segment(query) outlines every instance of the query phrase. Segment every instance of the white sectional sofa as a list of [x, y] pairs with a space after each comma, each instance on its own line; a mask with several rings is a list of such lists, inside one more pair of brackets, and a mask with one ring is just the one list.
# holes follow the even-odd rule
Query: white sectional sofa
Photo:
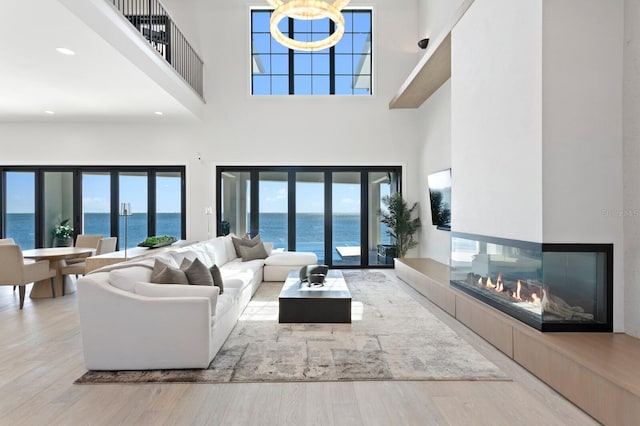
[[[284, 281], [290, 271], [305, 265], [318, 263], [314, 253], [272, 251], [266, 259], [244, 261], [237, 257], [231, 238], [227, 236], [193, 244], [140, 260], [125, 262], [100, 269], [80, 278], [78, 284], [78, 300], [82, 340], [86, 367], [91, 370], [128, 370], [206, 368], [219, 350], [235, 325], [240, 315], [263, 280]], [[197, 257], [208, 266], [215, 264], [219, 266], [224, 283], [223, 294], [219, 294], [219, 287], [211, 286], [150, 283], [151, 275], [156, 257], [177, 268], [185, 257], [191, 260]]]

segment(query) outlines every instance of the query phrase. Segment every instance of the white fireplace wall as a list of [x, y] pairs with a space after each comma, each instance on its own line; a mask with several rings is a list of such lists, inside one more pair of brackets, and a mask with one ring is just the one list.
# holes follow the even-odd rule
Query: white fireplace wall
[[455, 231], [537, 242], [542, 242], [542, 77], [542, 3], [537, 1], [492, 0], [476, 0], [452, 32], [451, 131], [452, 201], [452, 226]]
[[625, 282], [624, 295], [625, 311], [624, 324], [626, 333], [640, 337], [640, 277], [640, 193], [638, 189], [640, 181], [640, 1], [625, 1], [624, 20], [625, 18], [624, 51], [623, 108], [624, 112], [623, 123], [624, 141], [623, 145], [624, 151], [624, 203], [622, 212], [618, 212], [624, 222], [624, 274]]
[[623, 0], [545, 0], [543, 4], [542, 59], [542, 122], [543, 242], [548, 243], [614, 243], [614, 322], [617, 331], [621, 331], [624, 318], [624, 287], [622, 211], [623, 207], [622, 170], [622, 86], [623, 48]]
[[622, 98], [623, 0], [510, 1], [506, 0], [476, 0], [452, 33], [452, 62], [451, 99], [453, 196], [452, 227], [456, 231], [537, 242], [614, 243], [614, 330], [624, 331], [624, 284], [622, 218], [616, 216], [622, 209]]

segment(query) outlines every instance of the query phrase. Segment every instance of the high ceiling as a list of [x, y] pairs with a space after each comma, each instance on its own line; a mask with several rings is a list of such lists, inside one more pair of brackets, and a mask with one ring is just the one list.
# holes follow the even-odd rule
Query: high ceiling
[[[72, 13], [59, 0], [1, 0], [0, 5], [0, 15], [3, 19], [0, 28], [0, 38], [2, 42], [0, 57], [0, 122], [85, 122], [118, 121], [153, 122], [192, 121], [197, 116], [152, 79], [139, 66], [135, 65], [95, 31]], [[73, 56], [64, 55], [56, 51], [61, 46], [76, 52]], [[156, 110], [164, 114], [156, 115]]]

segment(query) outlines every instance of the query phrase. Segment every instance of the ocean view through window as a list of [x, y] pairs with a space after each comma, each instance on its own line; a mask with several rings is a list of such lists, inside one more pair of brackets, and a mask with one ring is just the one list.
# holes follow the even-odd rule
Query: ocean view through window
[[119, 215], [118, 204], [120, 199], [131, 203], [134, 215], [128, 220], [128, 247], [132, 247], [145, 240], [148, 236], [169, 235], [179, 239], [185, 239], [185, 166], [156, 166], [150, 167], [138, 166], [116, 167], [89, 166], [81, 167], [59, 166], [13, 166], [0, 168], [0, 184], [7, 186], [6, 201], [0, 204], [2, 216], [0, 231], [1, 238], [13, 238], [23, 250], [41, 247], [49, 247], [53, 244], [52, 231], [56, 225], [67, 218], [74, 229], [74, 235], [87, 234], [119, 237], [119, 248], [124, 249], [123, 233]]
[[321, 167], [317, 166], [277, 167], [229, 167], [219, 166], [217, 170], [218, 206], [217, 212], [218, 234], [222, 235], [222, 228], [237, 235], [260, 235], [263, 241], [274, 243], [274, 247], [292, 251], [303, 251], [316, 253], [319, 262], [338, 267], [392, 266], [388, 259], [379, 259], [377, 246], [391, 243], [386, 227], [380, 223], [377, 214], [381, 207], [381, 197], [400, 190], [401, 167]]

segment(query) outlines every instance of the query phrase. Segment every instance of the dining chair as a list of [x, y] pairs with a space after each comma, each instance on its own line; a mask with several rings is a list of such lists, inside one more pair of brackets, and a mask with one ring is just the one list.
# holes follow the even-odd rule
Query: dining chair
[[[80, 275], [84, 275], [86, 263], [84, 259], [78, 259], [81, 261], [70, 264], [66, 261], [67, 264], [61, 268], [61, 272], [64, 280], [64, 275], [76, 275], [76, 279]], [[116, 248], [117, 241], [117, 237], [109, 237], [107, 238], [102, 238], [98, 241], [95, 255], [97, 255], [114, 252]], [[64, 285], [63, 287], [63, 296], [64, 294]]]
[[50, 278], [52, 293], [54, 298], [56, 297], [55, 292], [54, 278], [57, 272], [53, 269], [50, 269], [48, 260], [43, 260], [30, 263], [26, 263], [19, 245], [3, 244], [0, 247], [0, 285], [11, 285], [19, 287], [20, 305], [20, 309], [23, 309], [26, 284]]
[[[3, 238], [5, 239], [0, 239], [0, 245], [15, 245], [15, 242], [13, 238]], [[13, 290], [15, 293], [16, 287], [16, 285], [13, 286]]]
[[[103, 237], [103, 235], [97, 235], [79, 234], [76, 238], [75, 247], [88, 248], [92, 248], [96, 249], [99, 242]], [[75, 258], [72, 258], [65, 260], [68, 265], [76, 263], [84, 262], [84, 257], [79, 257]]]

